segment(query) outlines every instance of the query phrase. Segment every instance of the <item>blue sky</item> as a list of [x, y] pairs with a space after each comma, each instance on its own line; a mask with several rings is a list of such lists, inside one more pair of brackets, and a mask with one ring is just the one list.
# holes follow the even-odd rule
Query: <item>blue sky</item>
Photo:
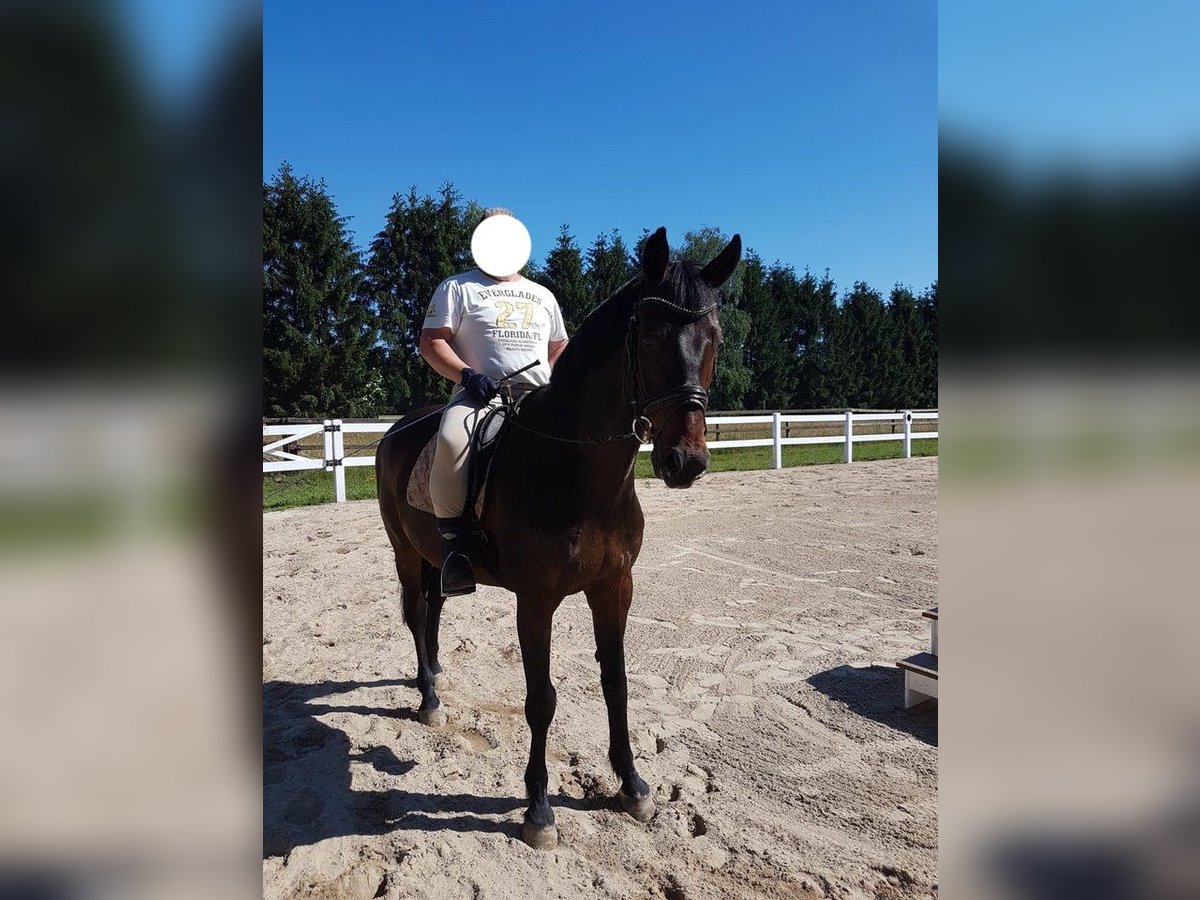
[[685, 230], [707, 224], [738, 233], [766, 260], [830, 271], [841, 288], [861, 279], [884, 291], [899, 281], [921, 290], [937, 277], [937, 8], [931, 0], [840, 2], [549, 3], [267, 2], [264, 8], [264, 173], [268, 178], [285, 159], [299, 172], [324, 179], [361, 247], [381, 228], [393, 194], [414, 185], [431, 194], [447, 179], [482, 205], [507, 205], [530, 227], [536, 259], [542, 259], [564, 221], [585, 248], [598, 233], [616, 227], [628, 240], [663, 224], [676, 242]]
[[1136, 4], [1114, 0], [1093, 0], [1087, 4], [1047, 3], [1042, 0], [1012, 0], [1004, 4], [943, 4], [939, 24], [940, 108], [943, 136], [964, 137], [1010, 164], [1029, 171], [1063, 168], [1099, 174], [1195, 166], [1200, 139], [1196, 94], [1200, 78], [1200, 55], [1196, 51], [1196, 37], [1200, 30], [1200, 6], [1192, 0], [1159, 0]]

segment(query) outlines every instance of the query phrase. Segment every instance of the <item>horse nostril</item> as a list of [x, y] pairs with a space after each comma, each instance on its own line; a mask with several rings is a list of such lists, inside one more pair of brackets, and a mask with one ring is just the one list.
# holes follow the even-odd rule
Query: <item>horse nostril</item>
[[707, 469], [709, 462], [709, 453], [705, 453], [693, 455], [688, 457], [686, 464], [681, 467], [680, 474], [684, 476], [688, 481], [693, 481], [703, 475]]
[[673, 477], [679, 474], [683, 466], [683, 457], [681, 452], [677, 449], [671, 449], [667, 454], [663, 463], [664, 472]]

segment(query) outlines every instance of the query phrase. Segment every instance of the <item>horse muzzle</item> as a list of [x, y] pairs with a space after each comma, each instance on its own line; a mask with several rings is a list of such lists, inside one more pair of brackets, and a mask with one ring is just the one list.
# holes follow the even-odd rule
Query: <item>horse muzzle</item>
[[710, 459], [710, 455], [707, 449], [685, 451], [677, 447], [664, 452], [660, 461], [655, 461], [655, 471], [669, 488], [688, 488], [707, 472]]

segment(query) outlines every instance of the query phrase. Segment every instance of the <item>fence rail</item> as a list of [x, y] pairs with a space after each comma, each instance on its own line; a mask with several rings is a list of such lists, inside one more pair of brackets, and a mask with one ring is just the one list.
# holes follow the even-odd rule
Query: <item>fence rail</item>
[[[782, 448], [787, 445], [842, 444], [844, 463], [853, 462], [853, 444], [862, 442], [901, 441], [903, 458], [910, 458], [912, 439], [938, 439], [938, 431], [913, 431], [912, 424], [918, 421], [938, 421], [939, 411], [901, 411], [889, 413], [858, 413], [847, 411], [841, 414], [798, 414], [777, 412], [763, 415], [707, 417], [706, 427], [718, 435], [718, 439], [706, 442], [710, 449], [773, 447], [773, 468], [782, 468]], [[345, 468], [349, 467], [374, 466], [374, 455], [345, 454], [344, 434], [385, 434], [396, 422], [344, 422], [339, 419], [327, 419], [321, 424], [263, 425], [263, 474], [323, 469], [334, 474], [334, 492], [337, 503], [346, 500]], [[720, 426], [771, 425], [770, 437], [719, 439]], [[788, 436], [789, 425], [843, 425], [840, 433], [826, 435]], [[284, 448], [317, 435], [322, 435], [323, 455], [319, 458]], [[855, 424], [900, 423], [902, 431], [890, 433], [855, 433]], [[639, 452], [650, 452], [652, 444], [642, 444]]]

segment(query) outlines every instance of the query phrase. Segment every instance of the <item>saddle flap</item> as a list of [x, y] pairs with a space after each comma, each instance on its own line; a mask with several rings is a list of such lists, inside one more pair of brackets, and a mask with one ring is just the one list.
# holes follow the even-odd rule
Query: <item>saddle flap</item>
[[[469, 453], [467, 481], [468, 488], [467, 500], [469, 506], [474, 495], [474, 514], [477, 520], [481, 520], [483, 513], [487, 476], [490, 466], [490, 460], [503, 429], [503, 423], [498, 420], [502, 417], [494, 417], [494, 424], [485, 421], [480, 427], [486, 431], [481, 437], [484, 441], [479, 452]], [[437, 445], [436, 432], [425, 445], [411, 471], [406, 490], [406, 500], [409, 506], [435, 516], [429, 488]]]
[[419, 455], [411, 471], [406, 492], [406, 500], [409, 506], [415, 509], [434, 515], [429, 489], [433, 460], [436, 449], [437, 437], [436, 432], [427, 443]]

